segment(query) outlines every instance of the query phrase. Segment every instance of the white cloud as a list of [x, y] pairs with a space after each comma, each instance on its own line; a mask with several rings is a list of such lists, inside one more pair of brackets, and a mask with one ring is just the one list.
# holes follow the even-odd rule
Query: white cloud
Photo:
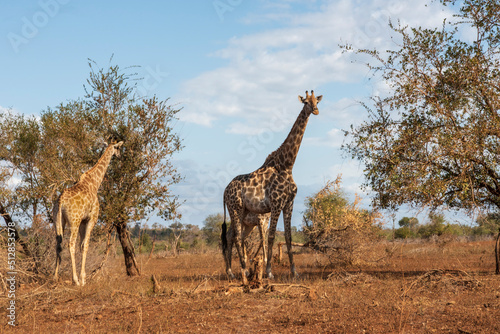
[[337, 128], [332, 128], [326, 135], [326, 137], [308, 137], [303, 139], [304, 145], [320, 146], [324, 146], [336, 148], [340, 148], [340, 147], [344, 141], [345, 136], [342, 130]]
[[[289, 113], [296, 116], [300, 108], [294, 95], [298, 93], [303, 94], [303, 90], [318, 88], [327, 83], [358, 82], [366, 73], [366, 69], [352, 64], [352, 54], [343, 54], [337, 44], [348, 41], [358, 47], [385, 49], [392, 47], [389, 28], [387, 23], [390, 17], [394, 22], [399, 17], [403, 24], [422, 26], [440, 26], [444, 17], [451, 16], [442, 10], [440, 4], [433, 3], [427, 6], [408, 0], [388, 2], [384, 0], [359, 1], [339, 0], [321, 2], [313, 7], [314, 2], [307, 1], [305, 8], [311, 8], [311, 12], [292, 12], [293, 4], [288, 1], [269, 1], [265, 7], [265, 15], [254, 14], [246, 19], [247, 25], [264, 20], [278, 21], [283, 27], [263, 32], [234, 38], [228, 41], [226, 47], [216, 52], [213, 56], [227, 59], [228, 65], [208, 72], [184, 83], [181, 95], [190, 97], [180, 118], [185, 121], [208, 126], [221, 117], [233, 117], [238, 120], [227, 130], [232, 133], [253, 134], [258, 133], [268, 117], [279, 107], [294, 111]], [[328, 101], [329, 92], [321, 92]], [[246, 121], [253, 117], [252, 123]]]
[[183, 223], [200, 225], [207, 216], [211, 214], [223, 211], [222, 201], [224, 189], [231, 180], [237, 175], [242, 173], [242, 167], [233, 161], [226, 162], [225, 165], [216, 167], [205, 164], [201, 164], [193, 160], [176, 160], [174, 163], [180, 173], [184, 176], [184, 180], [172, 187], [174, 193], [180, 194], [180, 199], [186, 202], [181, 206], [180, 211], [183, 215]]
[[[347, 83], [354, 86], [359, 83], [360, 99], [365, 97], [367, 68], [360, 63], [359, 57], [349, 53], [343, 55], [337, 44], [349, 42], [358, 48], [376, 48], [382, 51], [396, 46], [390, 37], [390, 29], [387, 24], [390, 17], [394, 23], [399, 17], [402, 23], [414, 26], [441, 26], [444, 17], [452, 17], [449, 13], [442, 11], [439, 3], [434, 2], [427, 6], [423, 3], [406, 0], [395, 1], [377, 0], [300, 1], [301, 5], [296, 7], [296, 0], [277, 0], [266, 2], [262, 13], [255, 13], [244, 20], [247, 25], [258, 24], [268, 21], [279, 28], [229, 39], [225, 47], [211, 55], [228, 61], [225, 66], [209, 71], [183, 83], [178, 100], [186, 99], [185, 107], [180, 116], [183, 121], [209, 126], [222, 119], [228, 124], [225, 129], [227, 133], [244, 135], [248, 137], [241, 147], [253, 149], [252, 156], [262, 148], [271, 151], [269, 143], [276, 133], [288, 131], [302, 107], [297, 98], [297, 94], [303, 95], [305, 90], [315, 89], [316, 93], [324, 96], [320, 106], [321, 125], [316, 124], [316, 129], [323, 129], [324, 133], [310, 132], [304, 139], [304, 145], [317, 146], [322, 153], [335, 155], [338, 148], [345, 139], [341, 129], [348, 129], [351, 124], [360, 124], [367, 113], [355, 100], [356, 96], [339, 97], [336, 89]], [[248, 166], [240, 164], [240, 169], [230, 168], [229, 157], [222, 166], [206, 166], [193, 161], [182, 161], [180, 171], [186, 178], [186, 182], [175, 186], [186, 202], [182, 207], [185, 222], [199, 224], [209, 214], [222, 211], [222, 194], [225, 187], [234, 176], [250, 171]], [[370, 198], [362, 191], [363, 167], [357, 161], [343, 160], [340, 156], [326, 159], [316, 179], [298, 175], [299, 193], [295, 202], [294, 224], [300, 225], [300, 215], [305, 197], [320, 189], [323, 181], [342, 173], [344, 188], [351, 198], [356, 192], [363, 197], [362, 205], [368, 207]], [[383, 92], [386, 84], [373, 81], [371, 93]], [[258, 149], [251, 145], [257, 143]], [[323, 126], [332, 123], [330, 127]]]

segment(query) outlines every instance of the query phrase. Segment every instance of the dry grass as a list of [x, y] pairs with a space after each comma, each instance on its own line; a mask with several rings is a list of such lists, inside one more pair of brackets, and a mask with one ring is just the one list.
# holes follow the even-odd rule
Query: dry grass
[[[384, 255], [389, 248], [393, 256], [385, 261], [358, 268], [330, 269], [323, 265], [329, 261], [314, 253], [297, 253], [297, 268], [302, 277], [296, 280], [290, 278], [288, 266], [274, 264], [276, 279], [271, 282], [265, 279], [263, 289], [242, 288], [237, 281], [229, 282], [225, 276], [222, 256], [219, 252], [197, 255], [182, 254], [178, 257], [152, 258], [148, 263], [146, 254], [139, 257], [143, 273], [141, 277], [129, 278], [124, 275], [123, 260], [120, 256], [111, 257], [105, 269], [82, 289], [69, 284], [69, 269], [61, 273], [66, 282], [24, 283], [17, 290], [17, 332], [33, 333], [186, 333], [193, 332], [234, 333], [238, 332], [301, 333], [488, 333], [500, 332], [500, 277], [494, 275], [493, 241], [475, 242], [451, 242], [444, 245], [431, 243], [409, 244], [379, 244], [374, 251]], [[11, 331], [3, 316], [0, 332]], [[157, 283], [154, 291], [153, 274]]]

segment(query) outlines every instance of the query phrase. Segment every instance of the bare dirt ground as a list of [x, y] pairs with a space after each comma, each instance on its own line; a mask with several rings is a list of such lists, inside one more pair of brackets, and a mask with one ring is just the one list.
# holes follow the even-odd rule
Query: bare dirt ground
[[[265, 279], [263, 289], [243, 289], [237, 281], [230, 281], [226, 278], [221, 254], [183, 255], [178, 257], [153, 258], [147, 263], [147, 256], [140, 257], [143, 275], [135, 278], [126, 278], [121, 257], [108, 260], [108, 266], [83, 288], [73, 286], [68, 281], [25, 284], [19, 287], [16, 296], [17, 327], [7, 325], [5, 306], [0, 312], [1, 319], [0, 332], [39, 333], [304, 333], [500, 333], [500, 277], [494, 274], [493, 241], [476, 242], [454, 242], [443, 245], [433, 243], [380, 245], [376, 251], [383, 253], [389, 245], [395, 253], [383, 263], [356, 268], [330, 269], [321, 265], [324, 261], [319, 255], [312, 253], [296, 254], [300, 279], [291, 279], [286, 263], [273, 265], [276, 279], [271, 282]], [[152, 274], [157, 278], [160, 288], [153, 292]], [[63, 273], [63, 279], [69, 280], [69, 270]], [[2, 296], [0, 303], [6, 304], [6, 297]], [[232, 270], [238, 270], [235, 259]]]

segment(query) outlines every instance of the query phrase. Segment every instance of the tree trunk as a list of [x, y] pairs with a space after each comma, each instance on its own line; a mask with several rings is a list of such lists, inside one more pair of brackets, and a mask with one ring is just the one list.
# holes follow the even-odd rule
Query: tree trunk
[[496, 240], [495, 249], [496, 267], [496, 274], [499, 275], [500, 273], [500, 229]]
[[140, 271], [135, 258], [135, 253], [133, 245], [131, 241], [129, 232], [126, 223], [118, 222], [120, 223], [115, 223], [116, 231], [122, 247], [125, 262], [126, 272], [128, 276], [135, 276], [140, 275]]

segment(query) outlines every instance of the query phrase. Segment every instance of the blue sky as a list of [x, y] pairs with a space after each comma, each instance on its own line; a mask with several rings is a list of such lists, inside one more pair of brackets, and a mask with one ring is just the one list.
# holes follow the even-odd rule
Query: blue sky
[[[144, 79], [138, 88], [144, 93], [157, 96], [183, 108], [176, 129], [184, 141], [185, 149], [175, 156], [175, 164], [186, 179], [173, 189], [185, 202], [181, 210], [184, 223], [201, 225], [207, 215], [222, 212], [222, 193], [228, 182], [237, 174], [248, 173], [260, 167], [267, 155], [282, 143], [302, 107], [296, 96], [312, 89], [324, 98], [319, 105], [320, 115], [311, 117], [294, 169], [294, 178], [299, 187], [292, 224], [300, 227], [304, 198], [319, 190], [326, 181], [342, 173], [344, 189], [352, 196], [357, 193], [364, 197], [363, 205], [369, 206], [369, 194], [361, 193], [360, 186], [363, 181], [363, 167], [339, 150], [344, 139], [341, 130], [362, 122], [365, 115], [357, 101], [367, 101], [370, 95], [383, 93], [387, 86], [369, 73], [362, 60], [351, 54], [342, 54], [338, 44], [349, 42], [360, 48], [374, 48], [385, 50], [395, 46], [387, 23], [389, 19], [411, 25], [439, 26], [445, 17], [450, 17], [449, 10], [435, 2], [402, 0], [393, 1], [379, 0], [292, 0], [96, 1], [60, 0], [19, 1], [8, 0], [0, 4], [0, 74], [0, 109], [12, 108], [16, 112], [30, 115], [84, 95], [83, 85], [89, 73], [87, 58], [93, 59], [101, 67], [108, 67], [110, 56], [114, 55], [112, 64], [122, 67], [140, 65], [137, 71]], [[150, 223], [159, 219], [152, 217]]]

